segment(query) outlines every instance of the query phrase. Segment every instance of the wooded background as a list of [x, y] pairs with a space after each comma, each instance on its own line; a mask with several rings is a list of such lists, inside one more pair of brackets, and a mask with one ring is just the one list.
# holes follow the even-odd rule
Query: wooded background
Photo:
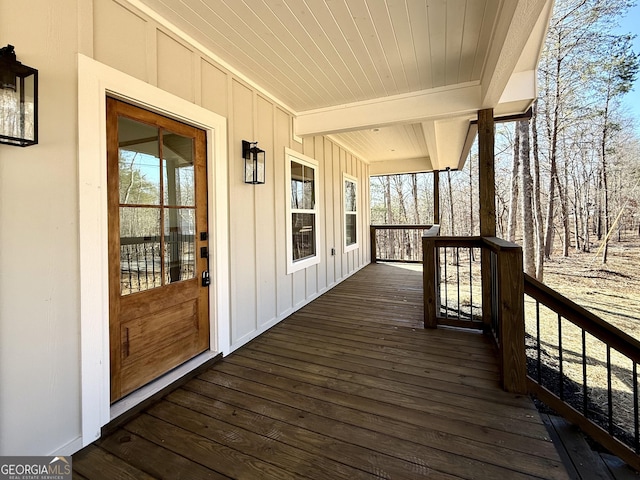
[[[606, 264], [609, 241], [620, 239], [624, 233], [640, 234], [640, 120], [624, 107], [623, 98], [635, 85], [640, 64], [640, 55], [632, 50], [633, 34], [613, 34], [616, 25], [634, 2], [626, 0], [556, 0], [538, 73], [539, 95], [532, 108], [532, 119], [509, 123], [496, 123], [496, 216], [498, 236], [523, 245], [525, 271], [542, 281], [544, 260], [554, 254], [569, 255], [571, 249], [588, 252], [596, 248], [602, 262]], [[433, 173], [371, 177], [371, 224], [410, 224], [433, 223]], [[472, 149], [463, 171], [440, 171], [440, 222], [442, 235], [479, 235], [478, 164], [477, 146]]]

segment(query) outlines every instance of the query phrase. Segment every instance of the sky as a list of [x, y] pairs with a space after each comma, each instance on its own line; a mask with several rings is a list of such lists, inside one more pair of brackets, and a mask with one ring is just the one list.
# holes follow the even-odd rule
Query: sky
[[[621, 34], [628, 33], [635, 34], [634, 45], [633, 49], [635, 53], [640, 53], [640, 1], [637, 1], [635, 6], [630, 10], [625, 18], [620, 21], [620, 26], [617, 32]], [[636, 120], [636, 131], [640, 134], [640, 79], [636, 79], [633, 90], [625, 96], [624, 102], [629, 111]]]

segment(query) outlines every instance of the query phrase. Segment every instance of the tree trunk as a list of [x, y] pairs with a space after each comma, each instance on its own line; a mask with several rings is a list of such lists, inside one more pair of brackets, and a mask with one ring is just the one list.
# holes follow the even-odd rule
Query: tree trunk
[[534, 254], [533, 218], [532, 209], [532, 193], [533, 185], [530, 168], [529, 121], [522, 120], [517, 122], [517, 127], [520, 133], [520, 162], [521, 182], [520, 209], [522, 217], [522, 229], [523, 265], [525, 273], [535, 277], [536, 273]]
[[596, 196], [597, 200], [597, 215], [595, 221], [594, 228], [594, 232], [598, 241], [602, 240], [602, 217], [602, 193], [603, 189], [602, 184], [602, 176], [601, 163], [598, 169], [598, 175], [597, 192]]
[[536, 277], [538, 281], [543, 282], [544, 252], [544, 236], [541, 200], [540, 165], [539, 159], [537, 121], [537, 99], [533, 105], [533, 113], [531, 126], [532, 128], [533, 152], [533, 196], [536, 246], [536, 252], [535, 256], [536, 262]]
[[555, 69], [555, 78], [554, 105], [552, 123], [550, 134], [550, 174], [549, 197], [547, 208], [545, 231], [545, 257], [550, 259], [553, 243], [555, 206], [554, 203], [554, 197], [556, 188], [557, 176], [557, 153], [560, 107], [561, 96], [560, 93], [560, 85], [562, 58], [559, 54], [556, 56]]
[[515, 242], [517, 225], [518, 209], [518, 174], [520, 167], [520, 129], [517, 125], [515, 129], [512, 167], [511, 176], [511, 184], [509, 210], [508, 215], [507, 238], [510, 242]]
[[386, 211], [386, 219], [385, 217], [386, 224], [394, 224], [393, 211], [392, 213], [391, 191], [390, 176], [384, 176], [384, 192]]
[[404, 193], [404, 183], [402, 175], [393, 175], [393, 181], [394, 187], [396, 192], [399, 204], [399, 216], [398, 223], [407, 223], [407, 214]]
[[414, 208], [414, 220], [415, 224], [420, 224], [419, 202], [418, 201], [418, 189], [417, 174], [413, 173], [411, 176], [411, 181], [412, 193]]
[[568, 206], [568, 176], [567, 161], [565, 161], [563, 167], [563, 181], [562, 188], [560, 188], [560, 183], [558, 180], [558, 190], [560, 195], [561, 205], [561, 211], [563, 231], [563, 257], [569, 257], [570, 239], [569, 217]]
[[573, 212], [574, 226], [573, 224], [574, 240], [575, 250], [579, 253], [581, 249], [580, 232], [582, 231], [581, 227], [582, 215], [582, 207], [580, 202], [580, 198], [578, 184], [575, 174], [574, 173], [573, 177], [573, 190], [574, 194], [573, 203]]
[[602, 132], [601, 155], [601, 167], [602, 189], [603, 212], [604, 228], [604, 235], [602, 253], [602, 263], [607, 264], [608, 246], [610, 222], [609, 215], [608, 188], [607, 161], [607, 155], [606, 148], [608, 129], [608, 98], [605, 107], [603, 131]]

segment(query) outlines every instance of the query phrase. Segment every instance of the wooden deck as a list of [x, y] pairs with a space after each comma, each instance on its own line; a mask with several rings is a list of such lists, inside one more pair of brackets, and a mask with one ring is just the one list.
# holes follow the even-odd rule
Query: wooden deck
[[429, 330], [422, 329], [422, 294], [420, 266], [372, 264], [169, 395], [114, 432], [73, 456], [74, 478], [105, 479], [127, 478], [208, 479], [226, 478], [243, 479], [445, 479], [565, 479], [569, 477], [531, 399], [503, 392], [498, 385], [498, 369], [493, 348], [483, 335], [447, 329]]

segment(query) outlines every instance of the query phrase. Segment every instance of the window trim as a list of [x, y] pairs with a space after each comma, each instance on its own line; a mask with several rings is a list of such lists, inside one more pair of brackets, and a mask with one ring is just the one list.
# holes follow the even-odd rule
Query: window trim
[[[290, 274], [320, 263], [321, 259], [320, 232], [321, 222], [320, 224], [319, 179], [319, 164], [316, 160], [312, 158], [285, 147], [285, 177], [286, 242], [286, 256], [287, 260], [286, 273]], [[315, 242], [316, 250], [315, 255], [296, 261], [293, 260], [292, 225], [292, 214], [298, 211], [291, 208], [291, 163], [292, 161], [308, 167], [314, 169], [314, 196], [315, 200], [314, 209], [301, 211], [301, 213], [312, 213], [315, 217]]]
[[[358, 224], [359, 210], [358, 206], [359, 200], [358, 193], [358, 179], [355, 177], [343, 171], [342, 182], [342, 200], [343, 234], [343, 252], [346, 253], [355, 250], [359, 248], [359, 243], [360, 235], [358, 231]], [[346, 212], [346, 182], [350, 182], [354, 184], [356, 194], [355, 201], [355, 212]], [[347, 246], [347, 234], [346, 236], [347, 228], [347, 215], [351, 215], [355, 217], [356, 235], [356, 242]]]

